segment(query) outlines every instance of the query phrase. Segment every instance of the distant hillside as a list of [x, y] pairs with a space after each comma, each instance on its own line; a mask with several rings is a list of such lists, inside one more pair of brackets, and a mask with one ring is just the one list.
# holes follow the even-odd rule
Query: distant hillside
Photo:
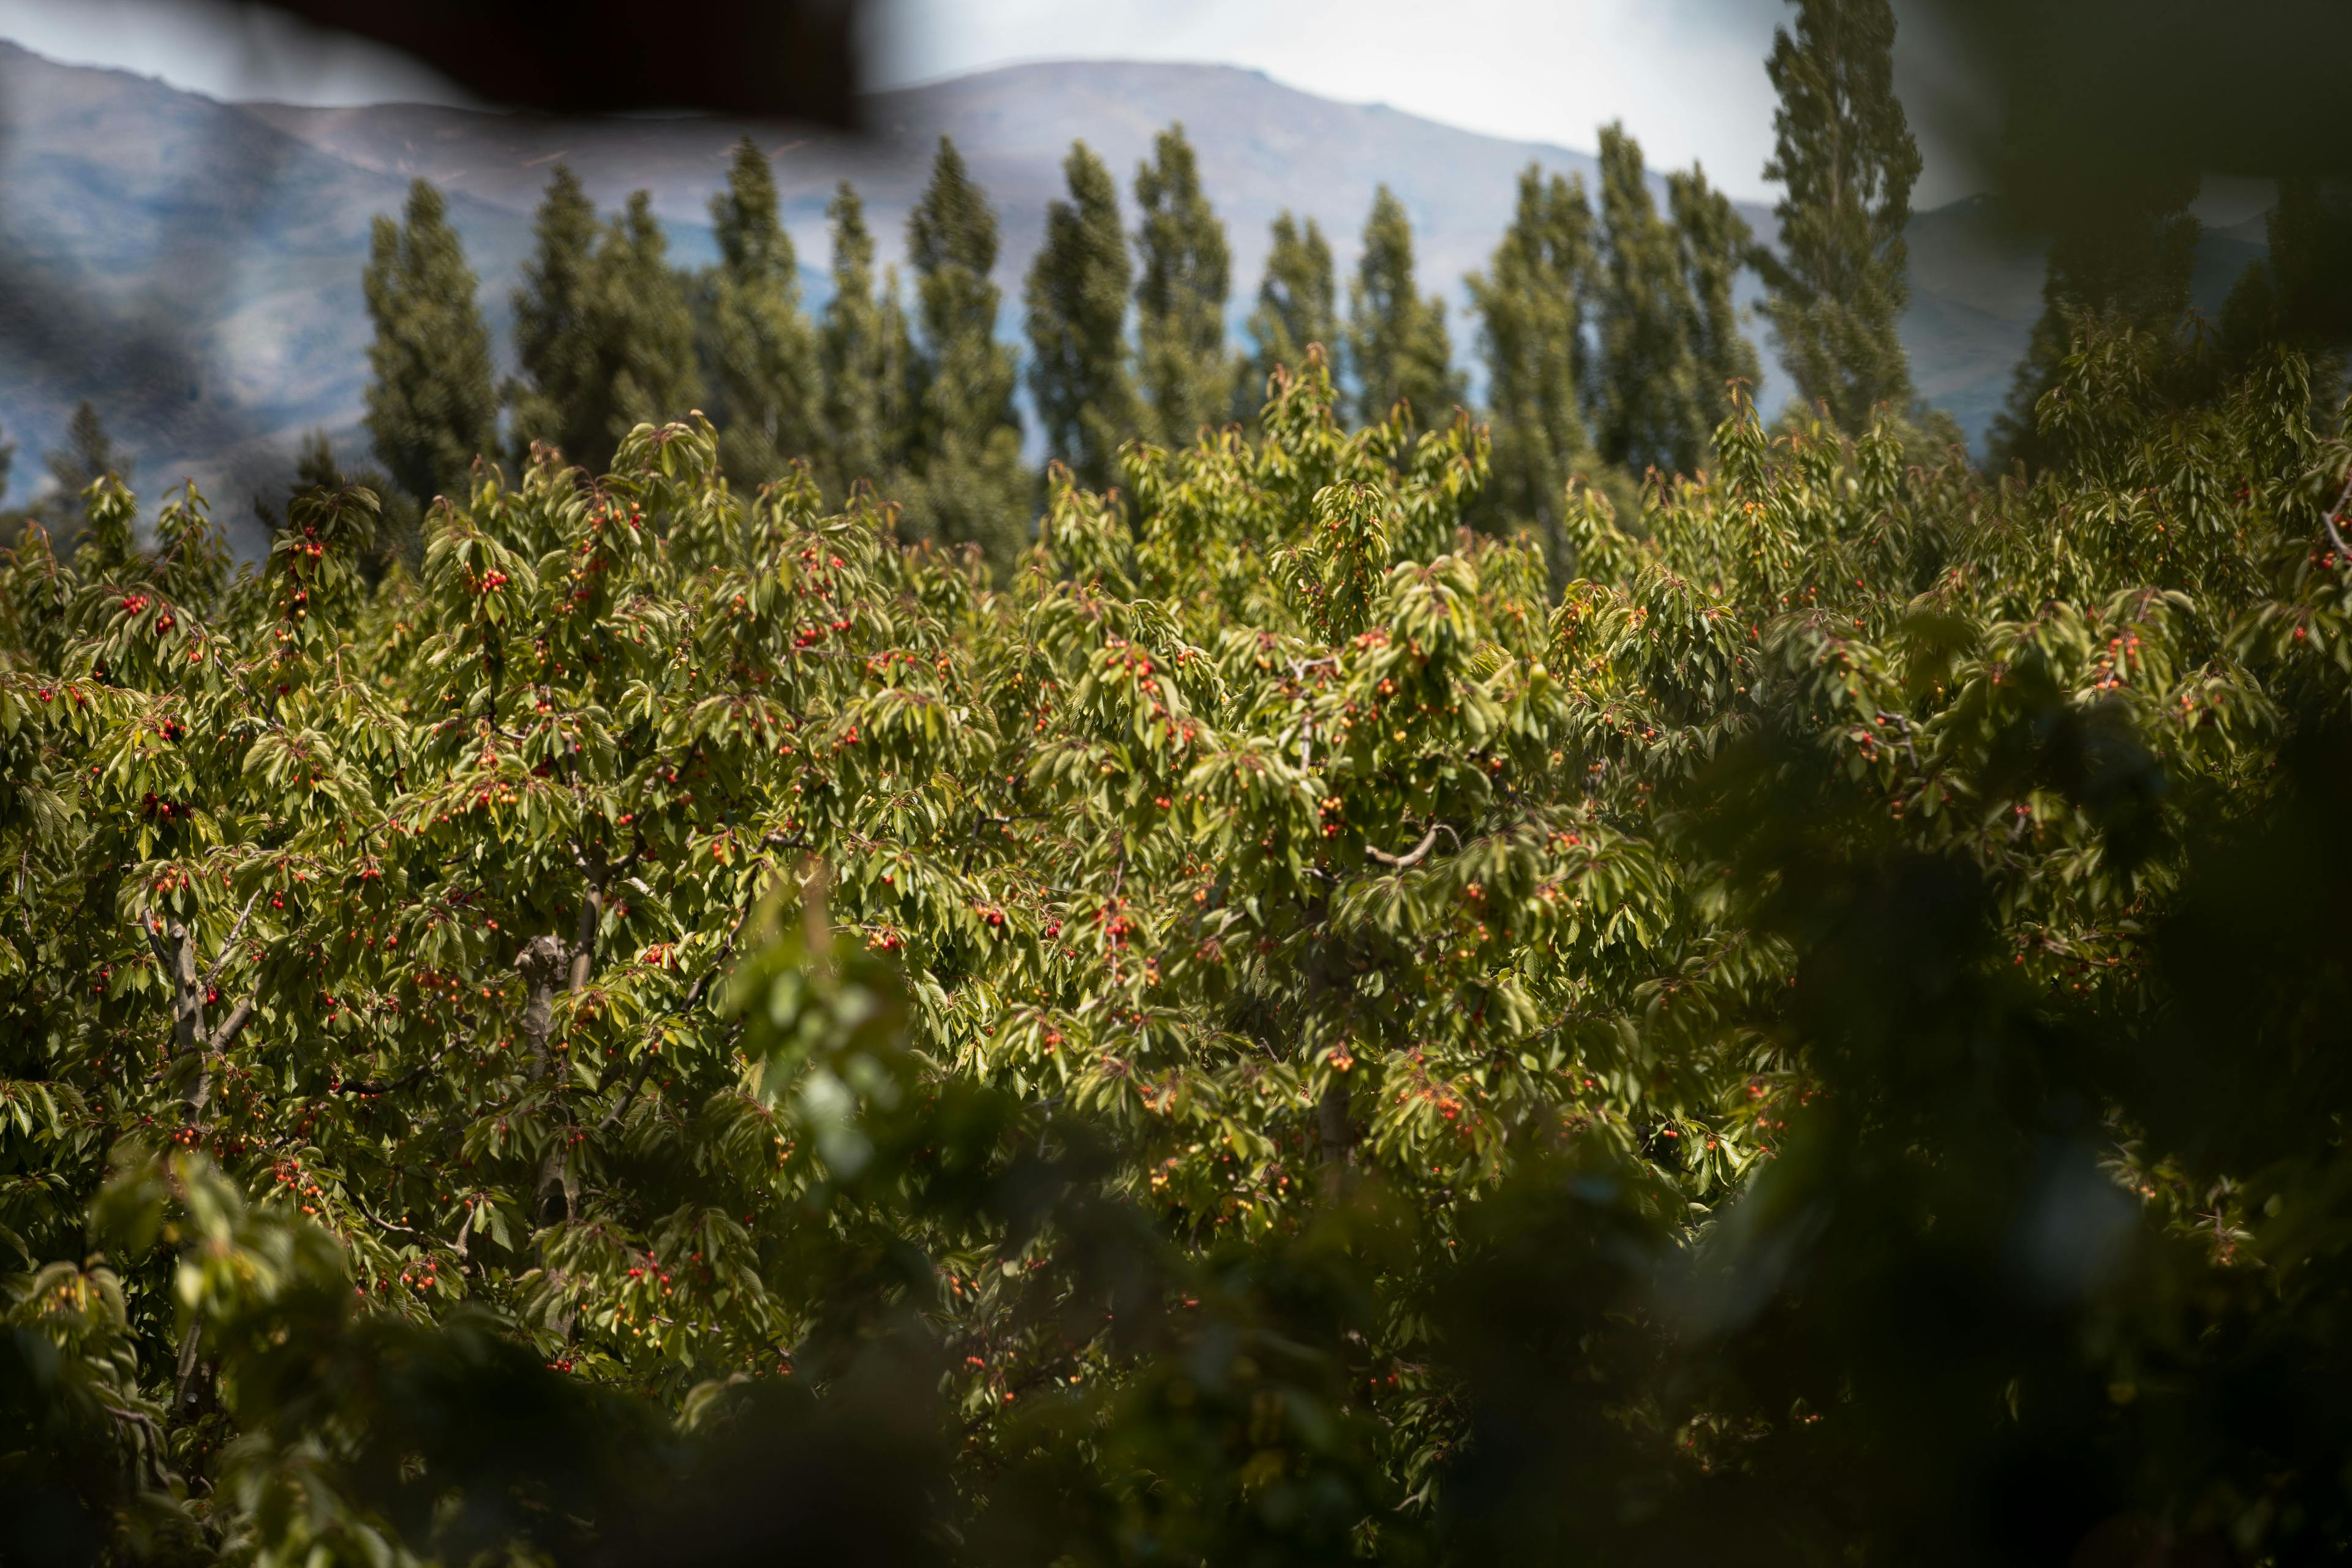
[[[409, 179], [422, 174], [447, 190], [503, 351], [509, 295], [530, 243], [529, 216], [553, 162], [568, 161], [607, 207], [640, 185], [651, 189], [680, 261], [709, 258], [708, 202], [742, 125], [700, 119], [626, 119], [587, 124], [407, 104], [336, 110], [217, 102], [121, 72], [67, 67], [0, 43], [0, 426], [19, 448], [11, 500], [26, 497], [76, 399], [94, 400], [137, 459], [142, 490], [194, 473], [227, 516], [278, 482], [302, 432], [321, 426], [355, 447], [369, 338], [359, 283], [372, 216], [397, 210]], [[1517, 172], [1529, 162], [1592, 178], [1591, 154], [1473, 134], [1381, 107], [1338, 104], [1231, 67], [1059, 62], [1019, 67], [877, 96], [866, 141], [771, 125], [748, 127], [774, 159], [814, 306], [824, 293], [824, 203], [843, 177], [864, 193], [889, 258], [940, 133], [956, 137], [1003, 223], [1004, 332], [1017, 331], [1017, 294], [1071, 138], [1084, 136], [1127, 182], [1159, 126], [1184, 121], [1234, 247], [1236, 324], [1255, 294], [1272, 217], [1285, 206], [1320, 220], [1347, 267], [1377, 183], [1395, 188], [1415, 223], [1424, 287], [1448, 294], [1456, 355], [1474, 363], [1474, 324], [1463, 315], [1462, 274], [1483, 264], [1508, 218]], [[1981, 204], [1963, 203], [1914, 220], [1914, 306], [1904, 325], [1922, 387], [1979, 435], [2000, 399], [2039, 302], [2039, 252], [2000, 238]], [[2216, 235], [2200, 262], [2200, 298], [2259, 251], [2242, 238]], [[1759, 322], [1769, 408], [1786, 392]], [[1748, 205], [1747, 216], [1769, 239], [1769, 212]]]
[[[41, 447], [55, 443], [78, 398], [100, 405], [146, 484], [194, 470], [216, 489], [248, 489], [215, 499], [240, 511], [259, 476], [277, 473], [301, 430], [353, 420], [365, 361], [357, 277], [371, 216], [398, 203], [402, 183], [324, 154], [237, 111], [126, 74], [59, 67], [9, 46], [0, 52], [0, 424], [18, 449], [9, 498], [21, 501], [35, 487]], [[512, 267], [526, 228], [499, 210], [460, 197], [455, 209], [478, 258], [492, 268]]]

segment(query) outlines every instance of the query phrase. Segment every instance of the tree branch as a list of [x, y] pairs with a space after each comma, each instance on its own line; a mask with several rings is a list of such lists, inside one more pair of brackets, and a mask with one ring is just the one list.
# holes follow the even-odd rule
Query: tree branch
[[215, 988], [220, 976], [235, 950], [236, 942], [259, 895], [257, 889], [249, 898], [219, 949], [215, 961], [205, 979], [205, 988], [209, 991]]
[[369, 1079], [338, 1082], [332, 1092], [358, 1095], [374, 1095], [397, 1091], [417, 1081], [440, 1062], [446, 1051], [395, 1079], [388, 1080]]
[[258, 998], [257, 993], [239, 1001], [206, 1043], [206, 1050], [214, 1052], [224, 1050], [241, 1034], [253, 1016]]
[[2327, 533], [2340, 559], [2352, 564], [2352, 545], [2348, 545], [2336, 526], [2336, 520], [2352, 503], [2352, 471], [2347, 471], [2344, 487], [2333, 507], [2324, 515], [2323, 521]]
[[372, 1212], [355, 1190], [346, 1187], [341, 1194], [367, 1220], [383, 1229], [419, 1237], [424, 1233], [412, 1226], [385, 1221]]
[[1460, 840], [1450, 826], [1441, 822], [1433, 825], [1418, 844], [1412, 849], [1401, 855], [1392, 855], [1367, 845], [1365, 854], [1375, 861], [1397, 869], [1408, 868], [1420, 863], [1430, 852], [1441, 832], [1453, 841], [1456, 849], [1460, 848]]
[[142, 899], [134, 912], [138, 928], [158, 964], [160, 973], [168, 979], [172, 973], [171, 955], [149, 907]]

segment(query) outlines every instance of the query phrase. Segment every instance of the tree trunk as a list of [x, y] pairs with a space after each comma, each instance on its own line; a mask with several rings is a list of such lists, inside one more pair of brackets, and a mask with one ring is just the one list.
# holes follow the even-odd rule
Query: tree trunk
[[197, 959], [195, 933], [188, 924], [175, 921], [161, 934], [142, 919], [151, 947], [173, 991], [173, 1060], [192, 1056], [196, 1058], [196, 1072], [184, 1096], [188, 1125], [200, 1125], [209, 1100], [211, 1078], [208, 1057], [211, 1046], [205, 1021], [206, 985]]
[[530, 938], [518, 955], [513, 965], [527, 982], [527, 998], [521, 1024], [533, 1078], [546, 1077], [550, 1063], [549, 1046], [552, 1029], [551, 1002], [557, 986], [565, 981], [571, 956], [561, 940], [549, 934]]
[[1354, 1133], [1349, 1115], [1350, 1092], [1345, 1078], [1335, 1077], [1327, 1086], [1317, 1106], [1317, 1122], [1322, 1162], [1324, 1191], [1328, 1201], [1337, 1201], [1346, 1191], [1351, 1173]]

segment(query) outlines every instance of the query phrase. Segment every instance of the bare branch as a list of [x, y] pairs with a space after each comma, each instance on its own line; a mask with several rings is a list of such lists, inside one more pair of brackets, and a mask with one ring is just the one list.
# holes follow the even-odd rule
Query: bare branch
[[207, 991], [216, 988], [218, 980], [235, 950], [236, 942], [259, 896], [258, 889], [249, 898], [220, 948], [215, 963], [206, 975], [205, 983]]
[[356, 1095], [375, 1095], [397, 1091], [417, 1081], [440, 1062], [446, 1050], [395, 1079], [387, 1080], [368, 1079], [341, 1081], [334, 1088], [333, 1092]]
[[258, 997], [257, 993], [248, 995], [237, 1003], [228, 1016], [212, 1034], [205, 1048], [213, 1052], [224, 1050], [241, 1034], [253, 1016]]
[[1452, 840], [1456, 849], [1460, 848], [1460, 840], [1450, 826], [1441, 822], [1433, 825], [1419, 843], [1411, 850], [1402, 855], [1392, 855], [1367, 845], [1365, 852], [1370, 858], [1396, 869], [1408, 868], [1421, 862], [1430, 852], [1441, 832]]
[[2352, 548], [2337, 530], [2337, 520], [2352, 503], [2352, 471], [2347, 471], [2344, 487], [2335, 504], [2324, 516], [2324, 525], [2339, 558], [2352, 563]]
[[355, 1190], [346, 1187], [341, 1194], [367, 1220], [383, 1229], [413, 1236], [420, 1236], [424, 1233], [412, 1226], [383, 1220], [370, 1210]]

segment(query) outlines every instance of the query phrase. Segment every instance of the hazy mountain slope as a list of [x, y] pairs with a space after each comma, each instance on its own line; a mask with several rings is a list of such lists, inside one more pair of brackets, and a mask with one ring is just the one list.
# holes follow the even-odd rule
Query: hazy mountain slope
[[[126, 74], [64, 68], [0, 45], [0, 424], [19, 449], [9, 496], [19, 501], [36, 487], [39, 449], [56, 440], [78, 399], [93, 400], [138, 463], [142, 490], [194, 474], [225, 511], [245, 510], [254, 485], [278, 469], [301, 432], [320, 424], [346, 427], [356, 418], [366, 370], [360, 275], [372, 215], [397, 207], [404, 182], [337, 160], [227, 107]], [[503, 211], [460, 195], [452, 207], [478, 261], [495, 272], [513, 267], [527, 227]]]

